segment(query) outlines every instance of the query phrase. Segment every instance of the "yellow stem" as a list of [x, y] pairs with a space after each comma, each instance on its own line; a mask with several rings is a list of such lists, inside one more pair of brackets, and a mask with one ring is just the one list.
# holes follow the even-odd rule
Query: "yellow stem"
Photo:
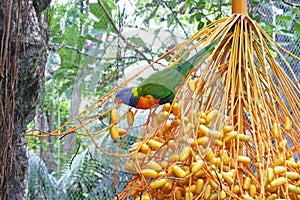
[[232, 14], [238, 13], [239, 14], [248, 15], [247, 8], [247, 0], [232, 0]]

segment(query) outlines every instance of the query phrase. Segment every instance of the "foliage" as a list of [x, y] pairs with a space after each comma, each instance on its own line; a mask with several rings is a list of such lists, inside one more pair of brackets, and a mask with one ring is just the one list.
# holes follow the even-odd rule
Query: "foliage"
[[[107, 55], [106, 48], [103, 44], [102, 35], [108, 36], [113, 29], [100, 7], [96, 3], [87, 5], [82, 5], [83, 0], [64, 4], [54, 3], [47, 12], [51, 30], [50, 45], [52, 50], [49, 52], [48, 61], [46, 67], [46, 75], [44, 97], [43, 102], [40, 103], [40, 111], [48, 116], [48, 126], [46, 131], [49, 131], [50, 126], [54, 124], [54, 129], [58, 128], [59, 124], [63, 124], [68, 120], [70, 112], [70, 105], [72, 101], [72, 95], [75, 88], [81, 91], [82, 95], [78, 98], [88, 98], [86, 103], [87, 105], [95, 99], [96, 99], [114, 86], [108, 83], [114, 82], [118, 77], [115, 70], [111, 66], [116, 65], [115, 59], [102, 60], [103, 57]], [[40, 150], [41, 139], [29, 137], [27, 139], [30, 149]], [[105, 5], [110, 14], [116, 7], [114, 3], [110, 1], [105, 1]], [[52, 111], [55, 118], [53, 122], [49, 121], [51, 116]], [[55, 138], [56, 145], [59, 145], [58, 138]], [[83, 12], [85, 8], [91, 12]], [[63, 164], [67, 161], [64, 157]], [[35, 127], [32, 123], [29, 127]], [[49, 147], [45, 146], [42, 151]]]
[[59, 195], [61, 195], [58, 187], [57, 186], [57, 182], [53, 176], [49, 174], [48, 175], [48, 170], [45, 164], [40, 158], [40, 157], [36, 155], [31, 151], [29, 153], [29, 159], [30, 167], [29, 171], [28, 190], [28, 199], [47, 199], [48, 197], [51, 199], [57, 199]]
[[[217, 1], [213, 0], [209, 1], [199, 0], [177, 1], [173, 0], [161, 0], [151, 1], [137, 0], [137, 9], [136, 13], [138, 17], [143, 16], [143, 24], [149, 25], [153, 21], [158, 24], [166, 23], [169, 28], [179, 26], [186, 29], [188, 25], [196, 23], [198, 28], [199, 29], [217, 19], [230, 15], [231, 11], [231, 1]], [[300, 29], [299, 12], [300, 12], [298, 8], [291, 8], [291, 6], [286, 5], [279, 1], [257, 0], [249, 0], [249, 16], [259, 22], [262, 27], [270, 34], [274, 33], [293, 37], [291, 29], [299, 33]], [[268, 16], [272, 15], [274, 15], [276, 21], [272, 22]]]
[[[60, 68], [54, 71], [53, 79], [58, 86], [59, 86], [60, 92], [65, 92], [68, 98], [69, 98], [75, 83], [78, 81], [78, 74], [82, 74], [81, 81], [86, 77], [93, 74], [92, 78], [93, 85], [81, 89], [88, 91], [94, 91], [97, 86], [95, 80], [95, 76], [99, 79], [100, 73], [114, 63], [108, 62], [101, 63], [101, 57], [106, 53], [104, 49], [96, 48], [103, 42], [101, 39], [101, 35], [108, 34], [112, 31], [112, 27], [101, 9], [96, 3], [87, 5], [90, 13], [83, 12], [84, 7], [78, 1], [77, 3], [59, 4], [54, 4], [50, 10], [51, 40], [51, 44], [54, 50], [57, 50], [60, 58], [62, 62]], [[110, 1], [105, 1], [106, 7], [110, 12], [114, 9], [116, 9], [115, 4]]]
[[[212, 0], [208, 1], [202, 0], [189, 0], [185, 1], [181, 0], [180, 1], [172, 0], [162, 0], [150, 1], [138, 0], [136, 5], [137, 7], [136, 16], [144, 16], [143, 21], [145, 24], [149, 25], [151, 21], [155, 21], [158, 24], [166, 23], [167, 27], [171, 29], [175, 27], [180, 27], [186, 34], [188, 36], [186, 31], [191, 24], [196, 24], [197, 29], [199, 29], [215, 20], [225, 16], [229, 14], [230, 6], [230, 1], [218, 1]], [[193, 28], [192, 31], [196, 31]]]
[[[270, 34], [274, 33], [287, 36], [292, 38], [293, 37], [300, 32], [299, 23], [300, 23], [299, 19], [300, 19], [300, 10], [284, 4], [280, 1], [272, 1], [272, 2], [265, 0], [251, 0], [251, 8], [249, 13], [252, 18], [259, 22], [262, 27]], [[293, 34], [293, 30], [295, 30], [295, 34]], [[266, 17], [271, 16], [273, 17]]]
[[28, 200], [41, 199], [59, 199], [63, 200], [68, 199], [90, 199], [95, 197], [96, 194], [99, 197], [109, 197], [113, 192], [109, 189], [112, 188], [112, 181], [108, 177], [109, 172], [108, 169], [114, 170], [108, 166], [104, 167], [99, 161], [91, 157], [87, 149], [69, 161], [70, 165], [65, 164], [62, 175], [59, 179], [48, 173], [48, 170], [43, 160], [31, 151], [29, 152], [30, 164], [28, 188]]

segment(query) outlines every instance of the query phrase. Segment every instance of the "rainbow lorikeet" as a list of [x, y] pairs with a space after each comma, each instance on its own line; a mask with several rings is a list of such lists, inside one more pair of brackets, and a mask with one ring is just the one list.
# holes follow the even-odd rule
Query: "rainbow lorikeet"
[[117, 104], [125, 103], [124, 104], [140, 109], [148, 109], [167, 103], [172, 103], [173, 100], [178, 89], [185, 79], [185, 78], [193, 68], [195, 66], [199, 63], [204, 61], [214, 49], [218, 42], [218, 39], [216, 39], [196, 54], [186, 61], [164, 69], [155, 73], [154, 73], [144, 80], [136, 87], [124, 88], [117, 92], [115, 102]]

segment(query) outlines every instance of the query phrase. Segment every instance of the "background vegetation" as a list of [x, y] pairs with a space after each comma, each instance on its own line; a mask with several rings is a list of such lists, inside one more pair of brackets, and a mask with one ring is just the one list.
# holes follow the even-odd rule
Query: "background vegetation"
[[[64, 3], [58, 0], [52, 2], [51, 6], [45, 12], [51, 28], [50, 43], [50, 50], [46, 67], [46, 75], [43, 99], [36, 110], [36, 116], [34, 121], [29, 124], [28, 129], [37, 129], [46, 132], [51, 132], [79, 113], [85, 107], [114, 87], [127, 71], [131, 69], [152, 61], [177, 44], [190, 36], [197, 30], [216, 19], [230, 15], [231, 11], [230, 1], [179, 0], [139, 0], [131, 1], [111, 0], [99, 1], [75, 0]], [[111, 199], [114, 194], [119, 192], [112, 189], [112, 175], [114, 168], [114, 160], [106, 157], [94, 149], [86, 138], [74, 135], [63, 137], [65, 138], [50, 137], [46, 139], [27, 137], [30, 154], [29, 199]], [[300, 45], [300, 9], [280, 1], [250, 0], [249, 5], [249, 15], [260, 23], [263, 28], [280, 44], [298, 56]], [[118, 189], [122, 189], [126, 183], [126, 179], [129, 175], [124, 172], [120, 171]], [[108, 148], [112, 142], [109, 137], [98, 138], [100, 145]], [[299, 80], [300, 74], [298, 67], [299, 62], [290, 59], [290, 61]], [[99, 126], [107, 120], [103, 118]], [[300, 3], [294, 0], [295, 4]]]

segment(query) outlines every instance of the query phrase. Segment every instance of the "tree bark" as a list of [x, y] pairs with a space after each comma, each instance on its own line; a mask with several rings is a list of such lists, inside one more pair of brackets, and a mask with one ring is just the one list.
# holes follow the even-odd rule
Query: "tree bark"
[[42, 12], [49, 4], [51, 0], [0, 0], [0, 41], [1, 45], [0, 52], [0, 146], [0, 200], [15, 200], [26, 199], [27, 178], [28, 168], [27, 147], [25, 137], [25, 130], [27, 123], [33, 119], [35, 108], [39, 100], [44, 76], [44, 69], [47, 56], [48, 41], [49, 35], [49, 27], [42, 14]]
[[[83, 83], [84, 75], [83, 77], [84, 72], [81, 71], [83, 70], [79, 70], [79, 72], [77, 75], [76, 82], [77, 82], [74, 86], [72, 94], [71, 106], [70, 111], [69, 120], [70, 120], [79, 114], [81, 101], [82, 97], [82, 91]], [[77, 133], [73, 133], [65, 136], [64, 149], [64, 153], [69, 157], [72, 151], [75, 147]]]

